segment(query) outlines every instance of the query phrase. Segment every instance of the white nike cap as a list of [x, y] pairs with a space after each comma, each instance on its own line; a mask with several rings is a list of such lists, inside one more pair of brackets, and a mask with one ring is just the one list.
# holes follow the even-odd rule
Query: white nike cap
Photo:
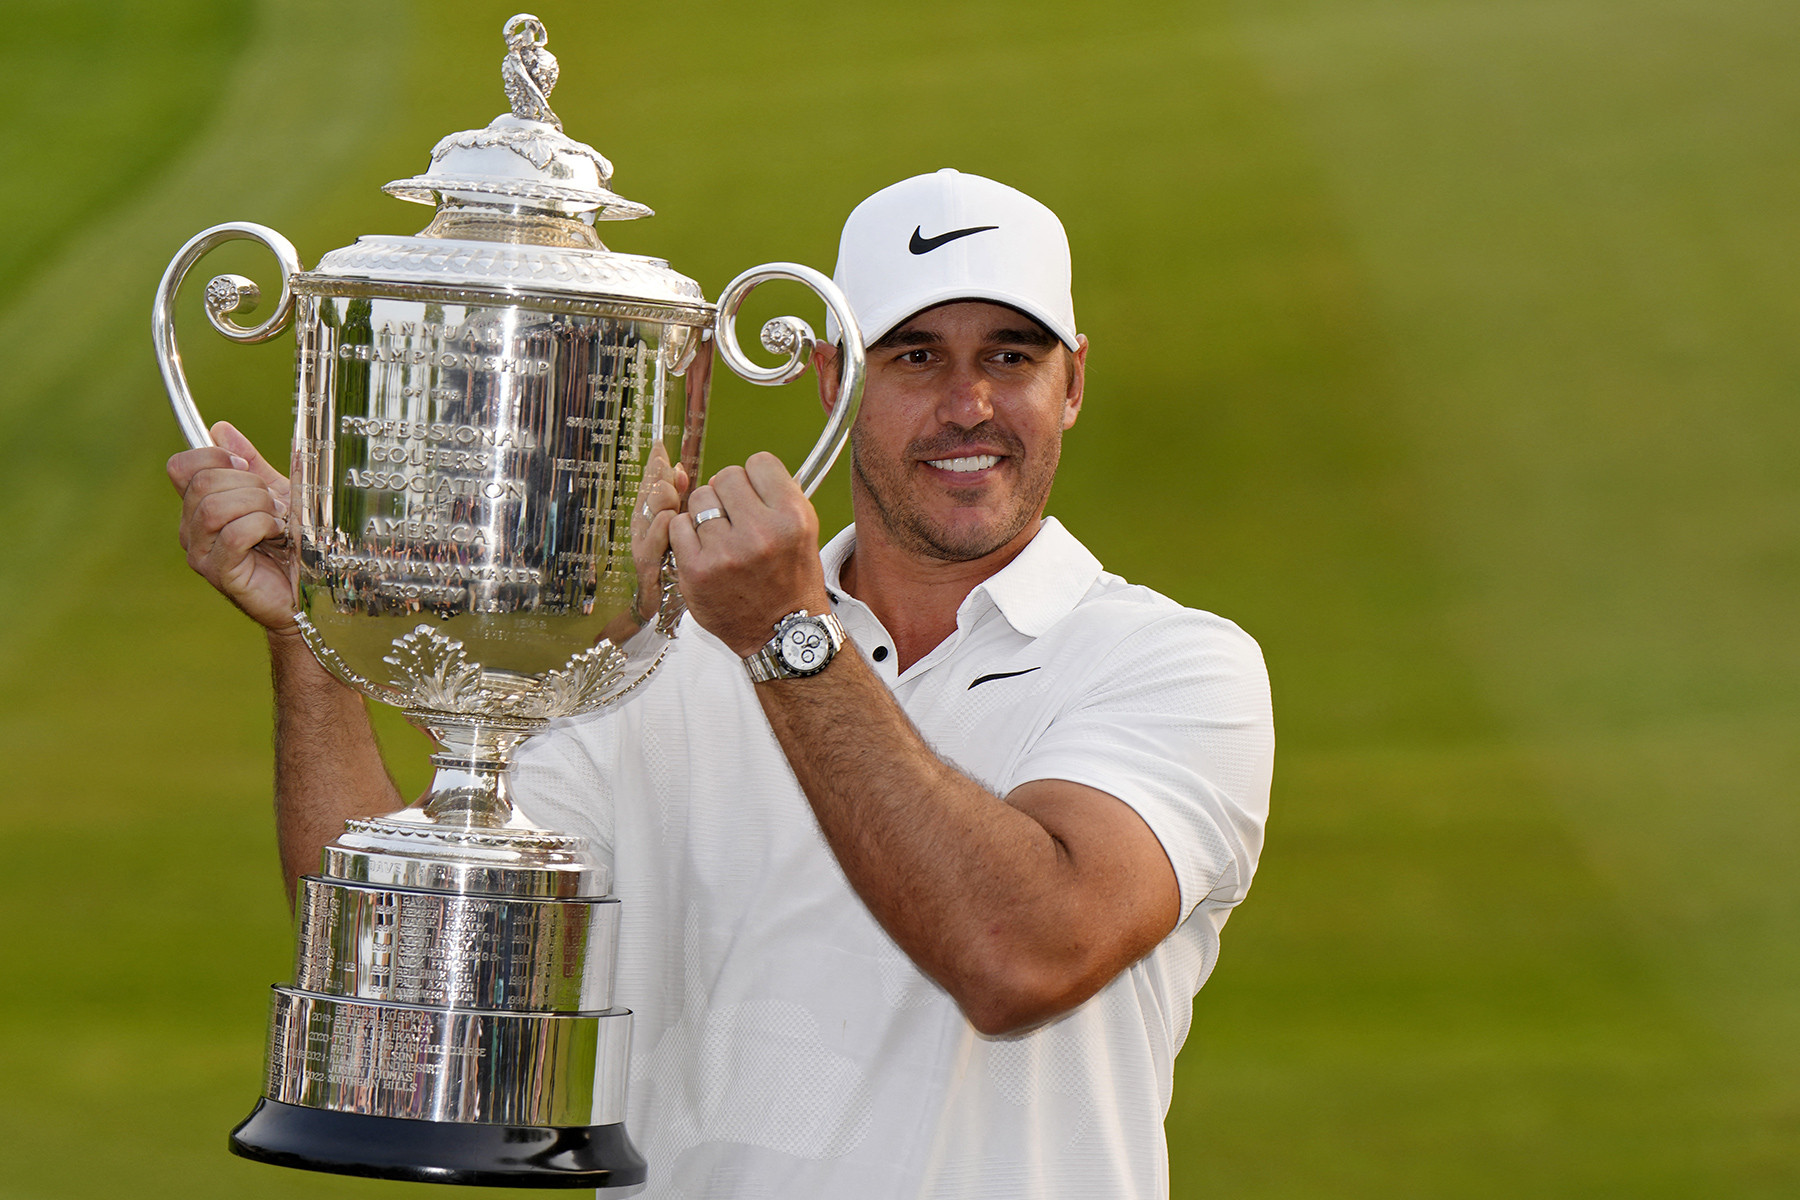
[[[1049, 208], [1016, 189], [986, 178], [946, 168], [931, 174], [915, 176], [878, 191], [853, 209], [844, 226], [834, 278], [856, 315], [868, 346], [914, 315], [935, 305], [958, 300], [989, 300], [1013, 307], [1036, 319], [1073, 350], [1077, 345], [1071, 290], [1071, 258], [1064, 226]], [[826, 339], [834, 344], [841, 334], [828, 313]]]

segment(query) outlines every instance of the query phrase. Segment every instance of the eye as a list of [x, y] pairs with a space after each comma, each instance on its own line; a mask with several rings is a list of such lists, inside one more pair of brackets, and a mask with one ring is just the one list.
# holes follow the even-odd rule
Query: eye
[[1010, 366], [1017, 366], [1029, 361], [1029, 356], [1024, 352], [1016, 350], [1004, 350], [999, 352], [994, 356], [996, 361], [1003, 365]]
[[924, 365], [930, 361], [930, 351], [923, 348], [915, 348], [904, 352], [899, 356], [898, 361], [912, 365]]

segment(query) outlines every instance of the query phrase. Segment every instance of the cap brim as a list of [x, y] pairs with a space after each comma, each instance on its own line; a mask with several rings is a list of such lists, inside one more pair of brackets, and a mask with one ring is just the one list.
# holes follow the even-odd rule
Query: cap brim
[[1027, 299], [1000, 289], [972, 289], [966, 285], [941, 290], [941, 294], [928, 293], [922, 297], [908, 297], [906, 311], [889, 314], [877, 312], [870, 321], [859, 313], [865, 345], [871, 346], [889, 333], [921, 313], [944, 304], [962, 301], [986, 301], [1000, 304], [1018, 311], [1036, 321], [1072, 351], [1079, 349], [1077, 330], [1064, 328]]

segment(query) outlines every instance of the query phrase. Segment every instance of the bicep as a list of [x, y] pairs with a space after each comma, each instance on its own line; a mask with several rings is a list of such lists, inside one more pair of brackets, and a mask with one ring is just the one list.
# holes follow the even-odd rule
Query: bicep
[[1008, 804], [1038, 822], [1057, 845], [1060, 868], [1057, 902], [1071, 942], [1080, 945], [1092, 963], [1084, 973], [1097, 973], [1108, 979], [1144, 955], [1174, 929], [1180, 914], [1181, 898], [1175, 870], [1157, 835], [1131, 805], [1097, 788], [1062, 779], [1038, 779], [1019, 785], [1006, 796]]
[[1180, 896], [1177, 923], [1205, 899], [1232, 905], [1242, 898], [1254, 871], [1267, 815], [1273, 739], [1267, 678], [1257, 646], [1247, 635], [1203, 614], [1184, 612], [1161, 627], [1142, 630], [1116, 647], [1081, 698], [1057, 713], [1009, 771], [1011, 780], [1080, 783], [1109, 797], [1135, 817], [1171, 863]]

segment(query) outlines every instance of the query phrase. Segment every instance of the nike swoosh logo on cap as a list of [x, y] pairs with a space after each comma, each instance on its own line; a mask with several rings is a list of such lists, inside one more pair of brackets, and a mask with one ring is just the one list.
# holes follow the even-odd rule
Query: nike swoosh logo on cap
[[991, 225], [955, 230], [928, 238], [922, 236], [922, 227], [916, 226], [909, 242], [909, 250], [914, 255], [923, 255], [952, 241], [981, 232], [995, 229], [999, 226]]

